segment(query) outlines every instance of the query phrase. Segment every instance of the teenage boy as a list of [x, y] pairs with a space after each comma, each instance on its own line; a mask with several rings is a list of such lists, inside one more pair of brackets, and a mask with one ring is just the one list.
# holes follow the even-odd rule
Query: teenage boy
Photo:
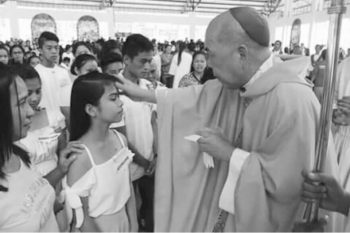
[[67, 70], [57, 65], [56, 61], [58, 60], [59, 52], [59, 39], [54, 33], [45, 31], [40, 36], [38, 40], [39, 48], [41, 55], [41, 63], [36, 66], [35, 68], [39, 74], [42, 82], [42, 99], [40, 105], [46, 108], [48, 113], [48, 117], [50, 125], [55, 125], [62, 129], [66, 128], [69, 117], [70, 93], [72, 84]]
[[[126, 132], [126, 136], [128, 140], [130, 149], [135, 153], [134, 160], [131, 166], [132, 179], [136, 188], [139, 191], [142, 202], [139, 216], [140, 222], [140, 230], [148, 232], [153, 232], [153, 213], [154, 179], [153, 175], [155, 164], [155, 154], [153, 148], [154, 138], [151, 120], [154, 109], [154, 105], [148, 103], [135, 101], [125, 96], [121, 96], [124, 106]], [[136, 84], [140, 87], [146, 89], [151, 83], [144, 79], [149, 75], [153, 54], [153, 45], [147, 38], [140, 34], [133, 34], [128, 37], [123, 46], [122, 53], [125, 67], [122, 73], [124, 78], [129, 80]]]

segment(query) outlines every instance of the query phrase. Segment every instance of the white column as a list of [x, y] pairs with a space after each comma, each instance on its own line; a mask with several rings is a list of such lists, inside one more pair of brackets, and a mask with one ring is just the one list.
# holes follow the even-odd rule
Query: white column
[[115, 19], [116, 19], [115, 15], [115, 12], [113, 8], [114, 7], [110, 7], [105, 10], [108, 12], [106, 12], [108, 16], [108, 27], [109, 35], [111, 38], [115, 38], [115, 22], [116, 24]]
[[5, 7], [8, 12], [6, 13], [5, 11], [5, 15], [8, 15], [9, 19], [10, 19], [11, 37], [18, 38], [19, 38], [19, 28], [18, 15], [19, 17], [17, 10], [17, 1], [8, 1], [5, 3]]
[[309, 31], [309, 35], [308, 46], [310, 50], [310, 54], [313, 54], [314, 50], [314, 44], [313, 46], [312, 41], [313, 37], [312, 39], [313, 34], [314, 26], [316, 19], [317, 5], [319, 1], [320, 0], [315, 1], [315, 0], [311, 2], [311, 18]]
[[190, 22], [190, 32], [189, 32], [190, 34], [189, 37], [190, 35], [189, 39], [194, 39], [195, 37], [195, 27], [196, 17], [197, 17], [195, 12], [191, 12], [190, 11], [189, 16], [188, 22]]

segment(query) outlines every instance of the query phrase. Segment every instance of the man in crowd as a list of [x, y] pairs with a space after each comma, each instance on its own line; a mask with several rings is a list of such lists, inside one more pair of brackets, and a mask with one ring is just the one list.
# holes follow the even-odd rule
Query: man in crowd
[[[208, 62], [218, 80], [209, 81], [203, 86], [194, 86], [172, 90], [146, 91], [125, 80], [118, 86], [134, 97], [157, 103], [159, 135], [155, 198], [155, 231], [291, 231], [294, 222], [302, 213], [301, 193], [302, 179], [301, 170], [311, 170], [315, 154], [315, 145], [320, 106], [308, 83], [297, 76], [304, 70], [306, 60], [304, 58], [274, 65], [269, 46], [269, 29], [266, 20], [254, 9], [247, 7], [232, 8], [221, 14], [211, 21], [206, 32], [206, 44], [209, 57]], [[214, 156], [214, 168], [208, 168], [208, 161], [202, 162], [203, 158], [208, 159], [208, 155]], [[335, 170], [328, 156], [325, 170], [330, 173]], [[187, 141], [183, 137], [197, 133], [201, 138], [189, 137], [198, 143]]]

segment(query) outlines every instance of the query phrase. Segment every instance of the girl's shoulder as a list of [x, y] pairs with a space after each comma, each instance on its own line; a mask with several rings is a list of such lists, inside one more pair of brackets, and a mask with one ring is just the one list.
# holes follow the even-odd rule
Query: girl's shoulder
[[72, 163], [69, 168], [67, 175], [67, 183], [70, 187], [71, 186], [78, 180], [88, 172], [92, 167], [93, 166], [87, 150], [80, 151], [82, 152], [72, 154], [71, 156], [76, 156], [76, 158]]

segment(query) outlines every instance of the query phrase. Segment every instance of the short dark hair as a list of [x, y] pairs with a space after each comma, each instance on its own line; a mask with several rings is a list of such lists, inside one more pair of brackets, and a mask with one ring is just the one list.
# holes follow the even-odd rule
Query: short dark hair
[[111, 51], [116, 49], [120, 51], [121, 51], [122, 47], [121, 43], [117, 42], [119, 41], [113, 40], [109, 40], [105, 42], [104, 43], [102, 47], [101, 54], [109, 53]]
[[121, 55], [117, 53], [111, 52], [110, 53], [104, 54], [102, 55], [100, 63], [102, 70], [105, 71], [106, 67], [107, 66], [112, 63], [119, 62], [123, 63], [123, 61]]
[[64, 50], [67, 51], [72, 47], [70, 44], [68, 44], [66, 45]]
[[43, 48], [42, 47], [46, 41], [54, 41], [58, 43], [59, 43], [59, 39], [56, 34], [53, 33], [48, 31], [44, 31], [44, 33], [43, 31], [39, 37], [38, 42], [39, 48]]
[[32, 66], [28, 65], [17, 65], [16, 68], [17, 73], [24, 81], [38, 78], [41, 84], [40, 74], [39, 76], [39, 74]]
[[127, 55], [129, 57], [132, 59], [140, 53], [145, 52], [153, 51], [153, 45], [151, 41], [147, 38], [144, 36], [140, 34], [133, 34], [129, 36], [128, 36], [123, 46], [122, 51], [123, 57]]

